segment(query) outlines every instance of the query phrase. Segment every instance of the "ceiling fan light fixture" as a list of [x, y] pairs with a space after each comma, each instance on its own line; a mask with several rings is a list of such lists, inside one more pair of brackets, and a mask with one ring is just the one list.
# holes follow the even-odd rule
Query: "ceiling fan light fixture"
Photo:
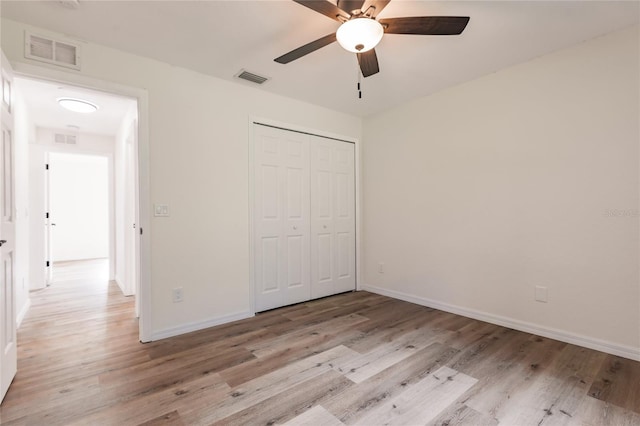
[[81, 99], [71, 98], [58, 98], [57, 101], [60, 106], [68, 110], [75, 112], [82, 113], [86, 114], [95, 112], [98, 110], [98, 106], [90, 102]]
[[358, 53], [362, 53], [371, 50], [381, 41], [384, 31], [382, 25], [376, 20], [368, 18], [356, 18], [343, 23], [338, 29], [336, 33], [337, 40], [342, 47], [349, 52]]

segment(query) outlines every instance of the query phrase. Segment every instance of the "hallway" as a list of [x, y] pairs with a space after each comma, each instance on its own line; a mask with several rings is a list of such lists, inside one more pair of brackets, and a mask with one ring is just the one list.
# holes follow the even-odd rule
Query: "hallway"
[[[0, 422], [15, 421], [20, 424], [29, 423], [24, 416], [32, 416], [37, 412], [43, 412], [51, 425], [60, 421], [53, 418], [55, 413], [62, 416], [83, 408], [86, 398], [109, 398], [99, 384], [99, 374], [110, 370], [134, 364], [144, 358], [143, 345], [138, 342], [138, 322], [134, 314], [134, 297], [124, 297], [115, 282], [108, 282], [108, 259], [83, 261], [58, 263], [54, 265], [54, 283], [49, 287], [29, 293], [33, 304], [18, 331], [18, 372], [0, 409]], [[56, 410], [63, 402], [64, 410]]]

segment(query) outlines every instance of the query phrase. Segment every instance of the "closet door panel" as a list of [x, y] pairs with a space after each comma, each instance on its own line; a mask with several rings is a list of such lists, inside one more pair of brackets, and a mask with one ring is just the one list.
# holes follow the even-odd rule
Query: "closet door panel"
[[355, 197], [354, 174], [354, 145], [319, 137], [311, 137], [310, 153], [311, 157], [311, 290], [313, 299], [355, 289]]
[[354, 170], [355, 148], [353, 144], [334, 141], [333, 161], [334, 183], [334, 218], [333, 229], [336, 241], [336, 248], [334, 252], [334, 262], [336, 266], [334, 278], [334, 292], [338, 293], [355, 289], [355, 174]]
[[257, 312], [310, 299], [309, 241], [309, 156], [307, 135], [258, 125], [254, 125], [254, 219], [254, 254], [255, 306]]

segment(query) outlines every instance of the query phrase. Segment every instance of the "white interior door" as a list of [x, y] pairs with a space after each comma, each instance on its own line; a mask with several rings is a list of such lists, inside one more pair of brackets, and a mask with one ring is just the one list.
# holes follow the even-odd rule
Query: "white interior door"
[[3, 53], [1, 70], [2, 78], [2, 97], [1, 120], [2, 137], [0, 151], [0, 282], [0, 317], [2, 321], [0, 333], [0, 399], [3, 399], [17, 371], [16, 315], [15, 308], [15, 278], [14, 274], [15, 254], [14, 158], [14, 150], [12, 134], [13, 127], [12, 108], [12, 76], [10, 66]]
[[311, 140], [310, 154], [311, 158], [311, 279], [312, 299], [347, 291], [355, 290], [356, 279], [355, 274], [355, 181], [354, 162], [355, 144], [313, 136]]
[[255, 304], [256, 312], [304, 301], [310, 299], [309, 242], [309, 150], [308, 135], [254, 124], [254, 233], [254, 260]]
[[139, 295], [140, 289], [140, 262], [139, 249], [140, 239], [139, 210], [138, 201], [139, 197], [138, 188], [139, 187], [137, 144], [137, 120], [132, 124], [130, 137], [127, 140], [127, 156], [126, 185], [130, 188], [126, 190], [128, 200], [126, 204], [128, 210], [131, 216], [130, 221], [132, 222], [129, 230], [130, 234], [130, 254], [132, 261], [127, 273], [135, 296], [135, 309], [136, 317], [139, 317], [140, 307], [140, 299]]
[[44, 234], [45, 260], [44, 264], [45, 272], [45, 284], [48, 286], [52, 284], [53, 280], [53, 267], [52, 263], [53, 259], [53, 246], [52, 241], [54, 237], [54, 231], [56, 224], [54, 221], [51, 205], [50, 188], [51, 188], [50, 177], [50, 165], [51, 159], [49, 153], [45, 153], [45, 160], [44, 185], [45, 208], [46, 212]]

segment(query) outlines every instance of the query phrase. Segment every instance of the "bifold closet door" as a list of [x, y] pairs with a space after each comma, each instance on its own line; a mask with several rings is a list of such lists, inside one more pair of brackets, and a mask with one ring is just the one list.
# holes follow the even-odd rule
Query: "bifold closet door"
[[311, 136], [310, 143], [311, 171], [311, 288], [312, 298], [318, 298], [355, 289], [355, 175], [354, 166], [355, 144]]
[[309, 146], [308, 135], [254, 124], [254, 170], [255, 176], [254, 219], [254, 269], [256, 312], [308, 300], [310, 299], [310, 238]]

